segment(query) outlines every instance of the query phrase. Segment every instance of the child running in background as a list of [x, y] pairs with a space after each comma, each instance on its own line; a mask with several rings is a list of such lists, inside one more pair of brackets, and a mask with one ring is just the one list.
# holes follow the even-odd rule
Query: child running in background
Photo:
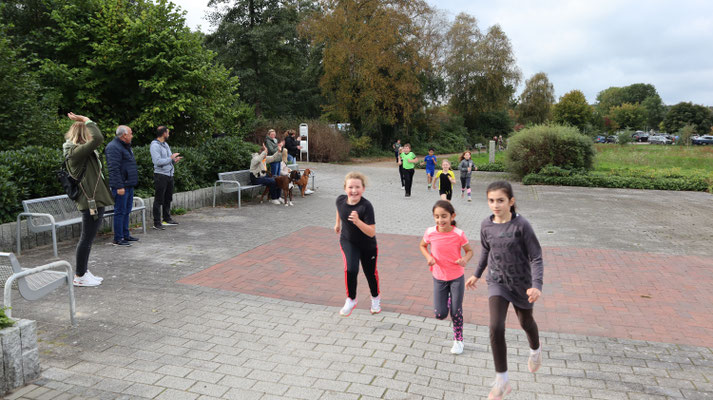
[[489, 297], [490, 329], [490, 337], [496, 375], [496, 379], [490, 392], [488, 400], [500, 400], [511, 391], [507, 373], [507, 355], [505, 339], [505, 324], [508, 307], [512, 303], [521, 326], [525, 330], [530, 348], [528, 363], [528, 370], [533, 373], [539, 369], [542, 363], [542, 357], [537, 324], [533, 317], [533, 304], [540, 297], [543, 283], [543, 262], [540, 244], [529, 222], [516, 212], [512, 186], [506, 181], [497, 181], [490, 184], [486, 189], [488, 205], [493, 214], [481, 223], [481, 243], [482, 251], [475, 274], [466, 281], [467, 289], [474, 289], [487, 266], [488, 272], [486, 279]]
[[[434, 205], [432, 211], [436, 225], [427, 229], [420, 244], [420, 249], [427, 261], [433, 276], [434, 292], [434, 305], [435, 317], [440, 320], [444, 319], [448, 316], [449, 310], [453, 324], [454, 342], [451, 350], [451, 354], [461, 354], [464, 348], [463, 339], [463, 317], [462, 306], [464, 294], [464, 267], [472, 257], [473, 253], [465, 233], [456, 227], [456, 214], [454, 208], [448, 200], [439, 200]], [[461, 256], [461, 247], [465, 251], [465, 255]], [[427, 248], [430, 243], [430, 254]]]
[[472, 201], [471, 192], [471, 175], [472, 171], [477, 170], [477, 168], [474, 163], [471, 159], [471, 151], [466, 151], [459, 157], [460, 161], [459, 165], [461, 186], [461, 199], [465, 196], [466, 189], [467, 189], [468, 201]]
[[415, 164], [419, 161], [411, 150], [410, 145], [408, 143], [403, 146], [401, 156], [401, 162], [403, 170], [404, 175], [405, 191], [405, 197], [410, 197], [412, 187]]
[[337, 212], [334, 229], [335, 233], [340, 234], [340, 245], [343, 255], [347, 298], [343, 307], [340, 311], [340, 316], [349, 316], [358, 303], [356, 297], [357, 281], [360, 261], [371, 292], [371, 314], [381, 313], [379, 284], [377, 266], [378, 247], [375, 237], [375, 216], [372, 204], [366, 199], [362, 197], [366, 184], [366, 177], [360, 172], [351, 172], [345, 176], [344, 184], [345, 194], [338, 197], [336, 201]]
[[435, 149], [431, 148], [428, 151], [428, 155], [424, 157], [425, 164], [426, 168], [427, 179], [428, 185], [428, 190], [431, 190], [432, 184], [433, 179], [435, 171], [435, 167], [437, 162], [437, 158], [434, 154]]
[[442, 168], [434, 177], [434, 181], [437, 181], [439, 186], [439, 193], [442, 200], [451, 200], [452, 196], [452, 188], [455, 183], [455, 177], [454, 173], [450, 169], [450, 163], [447, 159], [442, 161]]

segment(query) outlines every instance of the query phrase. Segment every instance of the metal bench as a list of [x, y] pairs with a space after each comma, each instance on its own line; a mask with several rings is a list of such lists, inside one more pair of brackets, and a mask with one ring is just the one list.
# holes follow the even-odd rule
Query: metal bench
[[[22, 217], [27, 217], [27, 225], [30, 232], [37, 233], [51, 231], [52, 233], [54, 256], [58, 258], [56, 228], [81, 223], [82, 215], [78, 210], [75, 202], [70, 199], [67, 195], [54, 196], [22, 201], [24, 212], [20, 213], [17, 218], [17, 255], [21, 254], [21, 226], [20, 224]], [[141, 211], [143, 233], [146, 233], [146, 209], [144, 201], [139, 197], [133, 197], [134, 202], [132, 212], [137, 211]], [[114, 216], [114, 212], [113, 205], [105, 208], [104, 217]]]
[[[67, 261], [61, 260], [33, 268], [22, 268], [13, 253], [6, 253], [0, 252], [0, 283], [4, 288], [4, 304], [6, 316], [11, 317], [12, 310], [11, 297], [13, 286], [18, 289], [21, 296], [27, 300], [32, 301], [40, 299], [63, 285], [67, 284], [69, 293], [70, 320], [72, 325], [76, 327], [75, 316], [75, 300], [73, 288], [73, 273], [71, 265]], [[63, 269], [63, 271], [55, 271], [51, 269]]]
[[215, 207], [216, 197], [216, 190], [218, 186], [223, 193], [228, 193], [237, 192], [238, 196], [239, 209], [241, 206], [241, 192], [244, 190], [248, 190], [264, 186], [262, 185], [250, 184], [250, 170], [241, 170], [239, 171], [223, 172], [218, 174], [219, 179], [214, 183], [213, 192], [213, 207]]

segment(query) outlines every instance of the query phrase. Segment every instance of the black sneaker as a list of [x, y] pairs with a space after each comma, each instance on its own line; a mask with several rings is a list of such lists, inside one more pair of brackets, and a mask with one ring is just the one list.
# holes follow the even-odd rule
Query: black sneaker
[[139, 241], [139, 238], [133, 237], [134, 236], [130, 236], [126, 238], [124, 238], [124, 241], [130, 242]]
[[164, 221], [163, 221], [162, 225], [167, 226], [173, 226], [178, 225], [178, 222], [175, 221], [171, 219], [172, 220]]
[[152, 228], [158, 230], [165, 230], [165, 228], [159, 223], [155, 223]]
[[120, 240], [122, 241], [113, 241], [113, 245], [117, 246], [121, 246], [130, 247], [131, 245], [132, 244], [125, 240]]

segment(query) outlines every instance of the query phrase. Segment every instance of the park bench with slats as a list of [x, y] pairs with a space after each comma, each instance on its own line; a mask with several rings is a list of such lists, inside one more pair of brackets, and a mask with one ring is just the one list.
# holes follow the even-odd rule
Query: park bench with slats
[[[81, 213], [77, 208], [75, 202], [70, 199], [67, 195], [54, 196], [27, 200], [22, 201], [24, 212], [20, 213], [17, 218], [17, 255], [21, 254], [21, 226], [20, 224], [22, 217], [26, 217], [28, 230], [33, 233], [37, 233], [51, 231], [52, 233], [54, 256], [58, 257], [56, 228], [81, 223], [82, 217]], [[146, 233], [146, 209], [144, 201], [139, 197], [134, 197], [134, 202], [132, 212], [141, 212], [143, 233]], [[104, 217], [114, 216], [113, 205], [105, 208]]]
[[[33, 268], [22, 268], [14, 254], [0, 252], [0, 286], [4, 287], [4, 304], [5, 312], [8, 317], [12, 316], [11, 294], [13, 288], [17, 288], [21, 296], [27, 300], [32, 301], [42, 298], [63, 285], [68, 285], [69, 297], [70, 318], [72, 325], [76, 325], [75, 318], [75, 300], [73, 288], [73, 273], [71, 265], [67, 261], [61, 260]], [[54, 269], [62, 269], [60, 272]]]

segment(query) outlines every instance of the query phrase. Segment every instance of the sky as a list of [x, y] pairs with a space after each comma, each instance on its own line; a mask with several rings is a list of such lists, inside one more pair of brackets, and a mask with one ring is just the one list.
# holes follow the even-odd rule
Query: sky
[[[511, 41], [517, 64], [522, 72], [522, 82], [517, 94], [521, 93], [525, 81], [538, 72], [545, 72], [554, 86], [556, 99], [573, 89], [581, 90], [590, 103], [595, 103], [598, 92], [612, 86], [625, 86], [636, 83], [646, 83], [654, 85], [665, 104], [672, 105], [686, 101], [713, 107], [713, 1], [707, 0], [570, 0], [426, 0], [434, 7], [444, 11], [451, 20], [462, 11], [477, 18], [479, 27], [484, 33], [492, 25], [499, 24]], [[172, 0], [185, 11], [188, 27], [208, 32], [212, 29], [205, 18], [208, 0]]]

